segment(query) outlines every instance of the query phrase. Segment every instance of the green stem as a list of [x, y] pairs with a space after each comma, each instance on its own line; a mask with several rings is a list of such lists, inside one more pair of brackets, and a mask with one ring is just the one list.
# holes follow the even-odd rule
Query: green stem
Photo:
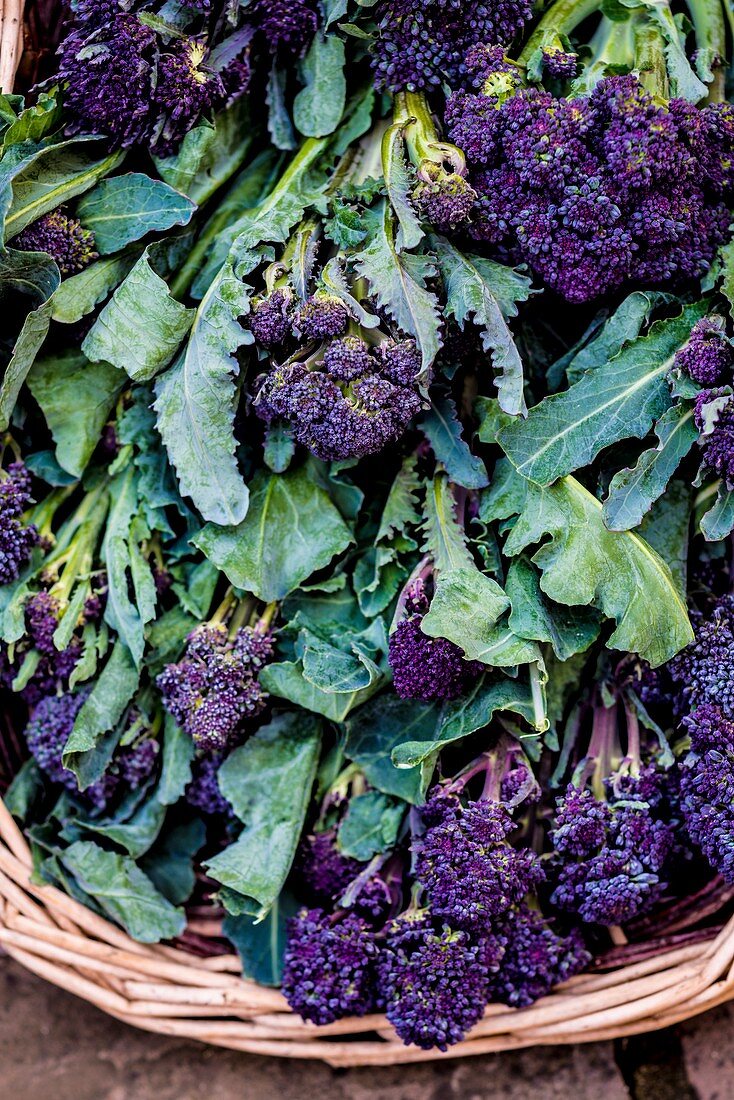
[[600, 6], [598, 0], [557, 0], [545, 14], [528, 40], [520, 55], [519, 64], [526, 66], [536, 50], [541, 49], [552, 35], [570, 35], [577, 26], [590, 16], [600, 13]]
[[651, 95], [669, 100], [670, 92], [664, 45], [658, 30], [649, 22], [639, 20], [634, 29], [636, 66], [639, 72], [639, 78], [641, 83]]
[[[713, 79], [709, 85], [708, 102], [723, 102], [725, 98], [725, 71], [724, 64], [726, 56], [726, 29], [724, 12], [721, 0], [687, 0], [687, 6], [693, 23], [697, 49], [705, 51], [713, 73]], [[727, 4], [727, 11], [731, 10]]]
[[51, 589], [51, 594], [57, 598], [62, 609], [66, 606], [72, 591], [78, 580], [88, 577], [91, 572], [100, 535], [105, 522], [109, 505], [109, 495], [105, 492], [98, 499], [89, 516], [77, 531], [64, 565], [62, 577]]
[[406, 147], [412, 164], [417, 168], [427, 162], [441, 166], [449, 165], [451, 170], [463, 175], [466, 169], [464, 156], [458, 148], [450, 144], [439, 140], [438, 133], [426, 98], [422, 93], [412, 92], [401, 92], [396, 95], [394, 103], [394, 123], [404, 125]]

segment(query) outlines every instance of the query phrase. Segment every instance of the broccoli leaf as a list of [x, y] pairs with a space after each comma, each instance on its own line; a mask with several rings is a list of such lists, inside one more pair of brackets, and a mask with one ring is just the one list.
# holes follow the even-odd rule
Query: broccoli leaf
[[321, 740], [320, 723], [312, 716], [299, 711], [277, 716], [248, 740], [246, 744], [234, 750], [220, 768], [218, 778], [221, 791], [244, 826], [238, 840], [208, 861], [205, 865], [213, 879], [258, 903], [260, 918], [266, 915], [280, 893], [291, 866], [304, 821], [316, 773]]
[[[567, 477], [547, 489], [528, 481], [523, 488], [525, 495], [520, 513], [505, 542], [505, 554], [514, 557], [533, 545], [540, 546], [531, 557], [543, 574], [539, 587], [553, 602], [575, 606], [593, 605], [618, 624], [606, 644], [612, 648], [637, 653], [654, 667], [668, 660], [694, 638], [684, 601], [680, 596], [669, 567], [643, 539], [631, 532], [610, 532], [604, 527], [601, 503], [573, 478]], [[506, 505], [494, 513], [499, 518], [516, 514], [520, 494], [510, 494], [506, 483], [499, 488]]]
[[300, 74], [305, 86], [296, 95], [293, 105], [293, 120], [300, 133], [309, 137], [322, 137], [333, 132], [341, 120], [346, 100], [345, 49], [343, 40], [339, 36], [316, 33], [300, 65]]
[[707, 510], [700, 519], [700, 529], [706, 541], [715, 542], [726, 538], [734, 528], [734, 491], [727, 488], [722, 481], [717, 488], [716, 500], [712, 507]]
[[128, 380], [123, 372], [106, 362], [90, 363], [82, 352], [69, 350], [52, 357], [40, 359], [33, 364], [27, 379], [28, 387], [41, 408], [56, 445], [56, 459], [61, 467], [76, 477], [80, 477], [99, 441], [102, 430], [119, 395]]
[[166, 230], [176, 225], [184, 225], [189, 222], [196, 208], [192, 201], [160, 180], [153, 179], [142, 173], [130, 172], [103, 180], [82, 198], [77, 207], [76, 215], [85, 227], [94, 233], [96, 251], [103, 256], [120, 250], [150, 232]]
[[599, 636], [601, 625], [601, 615], [593, 608], [575, 609], [552, 603], [542, 592], [538, 572], [526, 558], [518, 557], [511, 562], [507, 575], [506, 590], [512, 605], [508, 626], [521, 638], [550, 644], [559, 660], [564, 661], [578, 652], [584, 652]]
[[176, 908], [160, 893], [130, 857], [107, 851], [90, 841], [77, 841], [59, 853], [58, 857], [63, 865], [74, 877], [85, 892], [92, 895], [107, 915], [123, 927], [135, 941], [142, 943], [154, 943], [180, 935], [185, 927], [186, 919], [183, 910]]
[[385, 183], [392, 208], [399, 222], [399, 227], [396, 239], [396, 248], [398, 252], [415, 248], [423, 238], [424, 233], [410, 196], [410, 192], [413, 182], [406, 160], [404, 142], [404, 131], [409, 120], [388, 127], [382, 139], [382, 161]]
[[122, 282], [135, 264], [142, 246], [132, 246], [119, 254], [96, 261], [77, 274], [64, 279], [53, 295], [52, 306], [52, 319], [63, 324], [74, 324], [89, 313], [108, 296], [110, 292]]
[[459, 420], [454, 402], [449, 396], [437, 396], [432, 399], [430, 411], [421, 418], [420, 427], [430, 443], [437, 461], [443, 465], [452, 481], [468, 489], [479, 489], [488, 485], [488, 478], [484, 462], [478, 457], [472, 454], [467, 443], [462, 436], [462, 426]]
[[5, 369], [0, 387], [0, 430], [6, 430], [25, 379], [48, 333], [53, 309], [52, 297], [60, 284], [60, 276], [57, 264], [46, 255], [39, 253], [25, 253], [9, 249], [0, 255], [0, 305], [4, 302], [9, 292], [19, 292], [30, 299], [34, 307], [26, 316], [19, 334], [16, 338], [11, 357]]
[[[446, 289], [445, 313], [454, 317], [462, 330], [468, 317], [482, 329], [482, 341], [485, 351], [492, 351], [498, 397], [501, 408], [510, 415], [526, 415], [526, 407], [523, 392], [523, 365], [506, 320], [517, 315], [517, 302], [526, 300], [529, 294], [530, 280], [501, 265], [473, 254], [459, 252], [443, 236], [431, 235], [430, 240]], [[500, 299], [494, 285], [499, 281], [506, 290], [509, 286], [510, 294]]]
[[218, 527], [213, 524], [206, 525], [193, 541], [234, 585], [266, 601], [279, 600], [295, 589], [313, 573], [327, 565], [353, 541], [351, 532], [327, 494], [310, 476], [307, 468], [302, 467], [282, 474], [259, 471], [252, 483], [250, 508], [244, 520], [236, 526]]
[[627, 530], [638, 526], [655, 501], [663, 494], [670, 479], [697, 439], [698, 433], [694, 420], [692, 405], [680, 402], [674, 405], [663, 414], [654, 428], [659, 441], [657, 447], [644, 451], [635, 466], [618, 472], [612, 479], [603, 511], [605, 524], [611, 531]]
[[392, 210], [385, 201], [365, 217], [370, 229], [367, 245], [355, 256], [355, 265], [360, 275], [367, 279], [378, 306], [386, 310], [400, 329], [415, 338], [421, 354], [423, 373], [427, 372], [441, 347], [440, 318], [438, 299], [434, 293], [426, 289], [425, 282], [435, 274], [435, 268], [429, 257], [406, 252], [398, 253], [395, 242]]
[[670, 407], [671, 399], [666, 379], [676, 351], [686, 340], [695, 321], [706, 313], [705, 303], [685, 306], [678, 316], [656, 322], [648, 334], [627, 345], [608, 363], [586, 374], [567, 391], [547, 398], [529, 412], [527, 420], [514, 422], [500, 431], [498, 441], [520, 474], [542, 485], [548, 485], [560, 477], [589, 464], [603, 448], [626, 438], [646, 436], [654, 421]]
[[405, 811], [405, 805], [378, 791], [369, 791], [349, 799], [347, 810], [340, 824], [338, 834], [338, 849], [344, 856], [365, 862], [394, 845]]
[[263, 920], [257, 920], [245, 913], [240, 915], [227, 914], [223, 920], [222, 931], [235, 947], [242, 963], [243, 976], [262, 985], [275, 987], [281, 985], [283, 961], [287, 937], [287, 925], [290, 918], [294, 916], [300, 906], [289, 890], [283, 890]]
[[486, 652], [495, 639], [494, 625], [510, 605], [510, 600], [497, 583], [473, 566], [439, 571], [436, 578], [435, 590], [428, 613], [422, 619], [421, 630], [429, 636], [446, 638], [462, 649], [467, 659], [485, 661]]
[[214, 116], [213, 124], [203, 119], [186, 134], [177, 152], [167, 158], [153, 157], [156, 167], [163, 180], [171, 187], [201, 206], [240, 168], [251, 147], [256, 132], [249, 119], [249, 98], [243, 95], [229, 107]]
[[422, 804], [433, 769], [434, 759], [429, 755], [421, 768], [396, 767], [391, 760], [392, 750], [409, 737], [421, 742], [430, 740], [434, 735], [439, 719], [439, 709], [436, 705], [398, 697], [394, 694], [380, 695], [367, 702], [347, 719], [344, 752], [348, 759], [359, 765], [371, 786], [386, 794], [395, 796], [412, 804]]
[[123, 370], [135, 381], [142, 382], [152, 378], [169, 364], [194, 321], [195, 311], [185, 307], [170, 296], [167, 285], [154, 270], [151, 261], [151, 248], [147, 248], [101, 312], [83, 342], [82, 350], [92, 362], [105, 361]]

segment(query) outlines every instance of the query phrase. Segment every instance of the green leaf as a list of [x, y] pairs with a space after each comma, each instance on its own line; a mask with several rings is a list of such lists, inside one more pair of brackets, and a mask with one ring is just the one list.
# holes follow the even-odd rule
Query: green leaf
[[666, 492], [657, 500], [644, 518], [638, 532], [669, 566], [681, 596], [685, 601], [687, 590], [687, 572], [692, 502], [692, 487], [681, 480], [674, 480], [669, 485]]
[[48, 333], [52, 314], [52, 297], [60, 284], [60, 275], [57, 265], [45, 254], [20, 252], [9, 250], [0, 255], [0, 304], [4, 301], [9, 290], [26, 295], [34, 304], [34, 308], [26, 316], [7, 365], [0, 386], [0, 432], [7, 429], [22, 386], [33, 363]]
[[251, 487], [250, 509], [244, 520], [236, 526], [222, 528], [209, 523], [193, 540], [212, 562], [225, 573], [232, 584], [266, 601], [279, 600], [295, 589], [313, 573], [324, 567], [351, 544], [353, 536], [325, 491], [314, 483], [305, 467], [280, 474], [271, 474], [262, 470], [257, 473]]
[[12, 200], [5, 218], [5, 240], [11, 239], [44, 214], [88, 190], [118, 165], [125, 155], [120, 151], [98, 160], [98, 139], [78, 138], [40, 149], [12, 180]]
[[133, 697], [138, 685], [140, 675], [129, 651], [122, 641], [117, 641], [107, 663], [77, 715], [72, 731], [63, 750], [62, 763], [76, 774], [80, 782], [80, 788], [84, 789], [96, 780], [104, 769], [99, 770], [94, 753], [104, 735], [116, 726]]
[[384, 177], [390, 203], [399, 223], [396, 246], [398, 252], [415, 248], [425, 235], [411, 198], [411, 191], [414, 184], [406, 158], [404, 140], [404, 131], [408, 121], [389, 126], [382, 139], [382, 165]]
[[462, 649], [466, 659], [483, 661], [494, 639], [493, 626], [510, 606], [510, 601], [504, 591], [495, 581], [481, 573], [475, 566], [438, 572], [436, 579], [435, 589], [430, 608], [420, 624], [422, 632], [433, 638], [447, 638]]
[[343, 721], [349, 713], [370, 698], [382, 686], [383, 678], [375, 679], [365, 687], [349, 692], [336, 693], [319, 688], [305, 677], [302, 661], [285, 661], [267, 665], [260, 675], [260, 682], [268, 693], [288, 700], [298, 706], [336, 722]]
[[605, 525], [611, 530], [620, 531], [638, 526], [655, 501], [662, 495], [683, 458], [688, 454], [698, 437], [698, 432], [694, 420], [694, 407], [688, 404], [678, 403], [668, 408], [655, 425], [658, 446], [644, 451], [634, 467], [619, 471], [612, 479], [603, 512]]
[[688, 59], [685, 48], [685, 37], [679, 30], [669, 4], [661, 5], [655, 0], [641, 0], [641, 5], [648, 11], [651, 22], [656, 24], [665, 43], [664, 50], [667, 70], [670, 83], [672, 96], [683, 98], [695, 103], [705, 98], [708, 92], [707, 86], [696, 75]]
[[82, 889], [92, 896], [110, 918], [122, 926], [135, 941], [142, 943], [154, 943], [180, 935], [185, 927], [186, 919], [183, 910], [176, 908], [156, 890], [148, 877], [139, 869], [131, 858], [101, 848], [93, 842], [77, 841], [59, 853], [59, 858], [67, 870], [75, 877]]
[[592, 605], [601, 609], [607, 618], [614, 619], [618, 625], [606, 644], [610, 647], [638, 654], [654, 667], [668, 660], [692, 640], [693, 636], [685, 605], [679, 594], [669, 568], [656, 552], [636, 534], [609, 532], [603, 524], [601, 503], [573, 478], [567, 477], [547, 489], [527, 481], [525, 505], [505, 543], [505, 554], [515, 556], [531, 545], [541, 545], [531, 558], [543, 573], [540, 585], [543, 592], [555, 602], [572, 606]]
[[405, 804], [398, 802], [379, 791], [369, 791], [350, 799], [347, 810], [340, 824], [338, 834], [338, 849], [344, 856], [364, 862], [368, 861], [375, 855], [383, 852], [394, 845], [405, 811]]
[[386, 794], [395, 796], [412, 804], [422, 804], [431, 775], [433, 762], [429, 756], [427, 766], [412, 768], [405, 767], [397, 768], [392, 762], [391, 755], [393, 750], [408, 737], [424, 743], [434, 736], [439, 720], [439, 711], [436, 705], [401, 698], [394, 694], [382, 694], [368, 701], [349, 717], [345, 726], [344, 754], [360, 767], [371, 786]]
[[134, 859], [138, 859], [148, 851], [160, 833], [166, 814], [166, 808], [153, 797], [144, 801], [127, 820], [116, 821], [80, 820], [77, 825], [85, 832], [90, 832], [97, 836], [108, 840], [113, 844], [124, 849], [126, 853]]
[[196, 875], [194, 865], [194, 858], [201, 849], [206, 839], [206, 827], [201, 819], [194, 819], [164, 833], [141, 861], [141, 869], [150, 879], [157, 890], [170, 902], [175, 905], [182, 905], [190, 898], [196, 883]]
[[359, 274], [367, 279], [378, 306], [385, 309], [400, 329], [414, 337], [421, 354], [422, 368], [425, 373], [433, 362], [441, 345], [439, 304], [435, 294], [426, 289], [425, 283], [435, 274], [435, 268], [428, 257], [405, 252], [400, 255], [396, 248], [391, 208], [384, 200], [369, 217], [371, 230], [367, 245], [355, 257], [355, 265]]
[[734, 238], [723, 246], [720, 253], [722, 262], [722, 271], [721, 290], [729, 305], [729, 312], [731, 317], [734, 318]]
[[599, 636], [601, 625], [601, 617], [593, 608], [577, 610], [553, 603], [545, 597], [541, 589], [537, 571], [528, 560], [521, 556], [511, 562], [507, 575], [506, 590], [513, 607], [508, 621], [510, 628], [521, 638], [550, 644], [559, 660], [564, 661], [576, 653], [585, 651]]
[[520, 715], [532, 726], [536, 717], [530, 685], [505, 678], [489, 683], [483, 677], [473, 685], [472, 689], [458, 700], [444, 704], [441, 710], [438, 726], [431, 737], [425, 740], [407, 740], [397, 745], [392, 752], [393, 763], [398, 767], [416, 767], [424, 762], [432, 759], [447, 745], [457, 741], [488, 725], [496, 712], [508, 710]]
[[577, 382], [587, 370], [594, 369], [605, 364], [619, 353], [624, 345], [637, 338], [659, 296], [651, 292], [635, 291], [622, 302], [593, 338], [568, 357], [566, 361], [565, 372], [570, 385]]
[[218, 780], [222, 794], [231, 804], [236, 815], [245, 825], [237, 841], [205, 863], [209, 873], [215, 880], [258, 903], [260, 917], [265, 916], [280, 893], [290, 869], [303, 826], [316, 772], [321, 742], [320, 724], [312, 716], [302, 713], [287, 713], [277, 716], [248, 740], [246, 744], [234, 750], [219, 769]]
[[466, 535], [456, 516], [456, 504], [446, 473], [439, 472], [428, 485], [426, 491], [424, 529], [424, 549], [432, 556], [437, 572], [476, 567], [466, 544]]
[[189, 198], [198, 206], [202, 206], [241, 166], [250, 150], [255, 134], [255, 128], [249, 120], [249, 97], [243, 96], [229, 107], [214, 116], [213, 125], [203, 119], [186, 134], [176, 154], [165, 158], [153, 157], [156, 167], [162, 178], [168, 185]]
[[462, 435], [462, 426], [459, 421], [453, 400], [447, 396], [433, 397], [430, 411], [422, 417], [419, 425], [430, 443], [436, 458], [446, 469], [451, 480], [457, 484], [469, 489], [478, 489], [488, 485], [488, 478], [484, 462], [478, 457], [472, 454]]
[[27, 379], [29, 389], [41, 408], [56, 446], [56, 459], [61, 467], [76, 477], [80, 477], [100, 439], [102, 430], [117, 399], [127, 381], [126, 375], [115, 367], [106, 362], [90, 363], [82, 352], [70, 350], [58, 355], [38, 360], [32, 366]]
[[713, 542], [719, 541], [727, 537], [734, 528], [734, 491], [727, 488], [722, 481], [718, 486], [716, 500], [713, 506], [705, 512], [700, 521], [700, 529], [706, 541]]
[[160, 180], [153, 179], [142, 173], [131, 172], [102, 180], [94, 189], [83, 197], [77, 206], [76, 215], [85, 227], [94, 233], [96, 251], [102, 256], [118, 251], [149, 233], [168, 229], [176, 225], [187, 225], [197, 207], [192, 201]]
[[52, 303], [52, 319], [63, 324], [74, 324], [93, 310], [125, 278], [137, 260], [139, 248], [131, 248], [118, 255], [97, 261], [77, 274], [64, 279], [60, 286], [54, 293]]
[[705, 304], [686, 306], [679, 316], [655, 322], [648, 334], [627, 345], [609, 362], [586, 374], [566, 392], [548, 397], [530, 411], [527, 420], [514, 422], [499, 433], [498, 441], [520, 474], [544, 486], [572, 471], [590, 464], [602, 449], [622, 439], [645, 436], [671, 403], [666, 377], [672, 365], [675, 352], [687, 340], [694, 322], [705, 314]]
[[112, 500], [102, 547], [102, 557], [106, 566], [108, 590], [104, 619], [125, 644], [137, 666], [141, 665], [145, 643], [145, 625], [155, 617], [156, 596], [155, 587], [149, 563], [144, 555], [142, 543], [149, 533], [146, 528], [136, 531], [135, 520], [139, 509], [138, 488], [135, 468], [131, 465], [113, 479], [110, 489]]
[[[523, 392], [523, 364], [506, 320], [517, 315], [517, 301], [525, 301], [529, 294], [530, 280], [494, 262], [473, 254], [458, 251], [443, 236], [431, 235], [429, 241], [446, 288], [445, 313], [454, 318], [462, 329], [469, 318], [482, 329], [482, 343], [485, 351], [492, 351], [498, 398], [501, 408], [510, 415], [526, 415], [526, 407]], [[500, 279], [506, 283], [510, 277], [513, 295], [503, 302], [499, 300], [494, 283]]]
[[300, 73], [305, 85], [295, 98], [293, 105], [293, 117], [296, 128], [307, 137], [322, 137], [332, 133], [341, 121], [346, 99], [346, 80], [344, 72], [345, 50], [343, 40], [335, 35], [324, 36], [318, 32], [313, 38], [300, 67]]
[[34, 758], [30, 757], [20, 768], [15, 775], [12, 782], [3, 795], [3, 803], [7, 811], [22, 822], [26, 820], [36, 800], [44, 792], [44, 774]]
[[142, 382], [152, 378], [169, 364], [194, 321], [195, 311], [185, 307], [170, 296], [167, 285], [151, 267], [151, 249], [147, 248], [97, 318], [81, 347], [91, 361], [105, 361], [123, 370], [135, 381]]
[[165, 805], [173, 805], [182, 795], [192, 776], [192, 764], [195, 754], [195, 746], [192, 739], [175, 721], [166, 710], [164, 721], [162, 764], [161, 775], [157, 790], [158, 800]]
[[295, 915], [299, 907], [297, 902], [291, 893], [285, 889], [276, 899], [266, 917], [259, 921], [245, 914], [238, 916], [228, 914], [224, 919], [222, 927], [223, 934], [232, 942], [241, 960], [243, 976], [262, 985], [274, 987], [281, 985], [284, 953], [287, 939], [287, 927], [289, 919]]
[[237, 319], [248, 311], [249, 290], [241, 280], [237, 248], [233, 249], [205, 295], [196, 313], [189, 342], [174, 364], [156, 383], [157, 426], [178, 477], [181, 494], [191, 498], [204, 519], [219, 524], [239, 524], [247, 513], [249, 493], [239, 471], [235, 455], [234, 406], [238, 365], [233, 355], [246, 339]]

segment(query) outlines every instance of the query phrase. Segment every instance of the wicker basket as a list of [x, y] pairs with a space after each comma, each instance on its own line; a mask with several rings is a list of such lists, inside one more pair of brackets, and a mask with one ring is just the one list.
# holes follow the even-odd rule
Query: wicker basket
[[[149, 1031], [195, 1039], [218, 1046], [259, 1054], [322, 1060], [336, 1067], [395, 1064], [488, 1053], [531, 1046], [602, 1040], [654, 1030], [699, 1014], [734, 997], [734, 917], [724, 927], [663, 939], [636, 958], [634, 947], [606, 957], [606, 968], [574, 978], [528, 1009], [516, 1010], [497, 1005], [489, 1007], [469, 1038], [444, 1053], [404, 1047], [382, 1016], [347, 1019], [319, 1029], [296, 1018], [279, 992], [242, 979], [239, 958], [219, 952], [218, 925], [214, 920], [191, 920], [188, 940], [178, 947], [142, 945], [56, 888], [31, 881], [31, 854], [22, 833], [0, 800], [0, 946], [17, 961], [46, 980], [86, 1000], [121, 1021]], [[10, 91], [21, 58], [23, 39], [23, 0], [0, 0], [0, 91]], [[17, 745], [7, 731], [0, 730], [0, 771], [10, 772], [17, 761]]]

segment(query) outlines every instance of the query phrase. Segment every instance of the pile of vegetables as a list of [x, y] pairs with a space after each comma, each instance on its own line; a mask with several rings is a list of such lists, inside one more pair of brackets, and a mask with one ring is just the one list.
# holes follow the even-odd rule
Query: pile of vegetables
[[[405, 1042], [444, 1049], [463, 1038], [491, 1002], [523, 1008], [587, 966], [611, 966], [720, 923], [734, 892], [734, 243], [734, 108], [727, 100], [728, 12], [715, 0], [626, 0], [622, 3], [426, 0], [165, 0], [75, 0], [50, 77], [26, 95], [0, 98], [1, 340], [0, 665], [6, 743], [20, 759], [2, 767], [5, 803], [29, 836], [37, 881], [53, 883], [142, 942], [174, 941], [194, 951], [239, 951], [245, 976], [281, 987], [292, 1009], [316, 1024], [382, 1011]], [[201, 938], [200, 913], [221, 918], [221, 937]]]

